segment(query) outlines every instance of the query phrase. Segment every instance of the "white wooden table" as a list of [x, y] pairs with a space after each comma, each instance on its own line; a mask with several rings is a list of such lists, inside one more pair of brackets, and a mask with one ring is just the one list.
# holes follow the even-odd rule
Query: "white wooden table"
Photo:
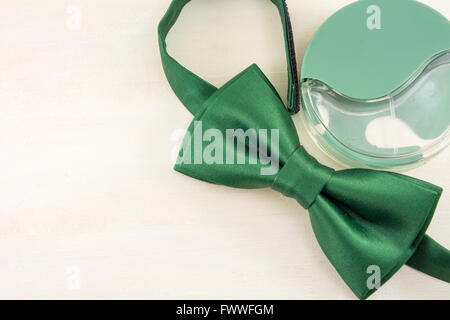
[[[171, 91], [162, 72], [157, 44], [156, 27], [170, 0], [94, 0], [0, 1], [0, 149], [0, 299], [51, 298], [228, 299], [355, 299], [353, 295], [328, 262], [314, 238], [307, 213], [297, 203], [269, 190], [245, 191], [209, 185], [175, 173], [171, 161], [183, 129], [189, 124], [191, 117]], [[256, 62], [285, 97], [286, 78], [283, 42], [277, 11], [268, 0], [196, 0], [189, 5], [168, 39], [170, 52], [190, 69], [219, 86], [250, 64]], [[371, 299], [450, 299], [449, 285], [405, 267]], [[408, 174], [438, 184], [446, 189], [428, 233], [450, 248], [450, 148], [430, 162]], [[293, 1], [289, 2], [299, 62], [312, 34], [326, 18], [351, 0]], [[446, 0], [423, 0], [450, 18], [450, 3]], [[306, 138], [297, 115], [295, 120], [303, 141], [315, 155], [319, 155]]]

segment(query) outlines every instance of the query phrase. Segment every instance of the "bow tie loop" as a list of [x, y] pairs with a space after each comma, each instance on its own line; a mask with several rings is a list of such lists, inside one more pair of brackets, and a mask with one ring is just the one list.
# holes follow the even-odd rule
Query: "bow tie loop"
[[303, 147], [299, 147], [290, 157], [279, 172], [272, 185], [273, 189], [280, 192], [286, 196], [297, 200], [304, 209], [309, 209], [323, 189], [327, 184], [334, 172], [334, 170], [322, 165], [314, 158], [307, 153]]

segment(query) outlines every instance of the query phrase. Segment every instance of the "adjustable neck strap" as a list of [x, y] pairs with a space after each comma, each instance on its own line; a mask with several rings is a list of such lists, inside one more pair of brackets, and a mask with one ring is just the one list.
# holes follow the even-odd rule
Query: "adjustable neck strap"
[[[168, 33], [177, 20], [183, 8], [191, 0], [173, 0], [168, 10], [159, 25], [158, 30], [159, 41], [162, 63], [166, 76], [173, 90], [179, 99], [194, 116], [203, 104], [217, 89], [217, 88], [193, 73], [181, 65], [168, 54], [165, 40]], [[297, 113], [299, 110], [299, 83], [297, 75], [297, 68], [295, 50], [291, 24], [285, 0], [270, 0], [278, 8], [282, 22], [285, 41], [288, 72], [288, 102], [287, 109], [292, 113]]]

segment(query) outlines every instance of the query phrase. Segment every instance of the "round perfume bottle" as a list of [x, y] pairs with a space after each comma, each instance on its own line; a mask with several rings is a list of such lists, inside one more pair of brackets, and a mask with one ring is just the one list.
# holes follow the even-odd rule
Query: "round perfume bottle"
[[450, 142], [450, 24], [447, 18], [431, 8], [415, 0], [360, 0], [338, 11], [323, 24], [311, 40], [305, 55], [301, 72], [303, 112], [302, 118], [315, 142], [329, 155], [345, 165], [355, 167], [367, 167], [390, 170], [404, 170], [421, 164], [443, 150]]

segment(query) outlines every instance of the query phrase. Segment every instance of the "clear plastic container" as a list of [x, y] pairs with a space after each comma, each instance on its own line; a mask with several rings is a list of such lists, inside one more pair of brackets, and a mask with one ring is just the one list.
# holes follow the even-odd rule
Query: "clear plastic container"
[[344, 96], [317, 80], [307, 80], [302, 84], [303, 118], [308, 129], [316, 143], [328, 154], [345, 165], [355, 167], [368, 167], [381, 169], [401, 171], [419, 165], [445, 148], [450, 142], [450, 52], [446, 52], [434, 58], [418, 73], [400, 88], [388, 96], [373, 101], [358, 101]]

